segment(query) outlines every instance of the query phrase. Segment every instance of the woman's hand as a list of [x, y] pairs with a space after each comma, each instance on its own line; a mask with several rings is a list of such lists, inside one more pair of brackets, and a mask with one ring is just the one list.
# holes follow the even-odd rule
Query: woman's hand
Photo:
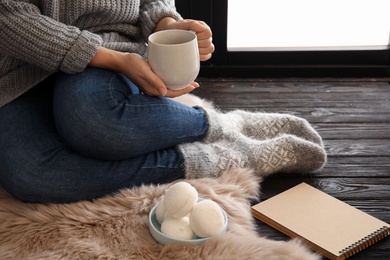
[[168, 17], [161, 19], [159, 23], [157, 24], [156, 31], [163, 30], [173, 29], [190, 30], [195, 32], [197, 36], [200, 58], [201, 61], [205, 61], [211, 58], [213, 52], [214, 52], [215, 48], [212, 42], [212, 32], [210, 28], [207, 24], [202, 21], [192, 20], [183, 20], [177, 21], [171, 18]]
[[[142, 92], [148, 95], [153, 96], [177, 97], [190, 92], [199, 86], [199, 83], [193, 82], [183, 89], [179, 90], [172, 90], [168, 89], [162, 80], [153, 72], [148, 63], [140, 55], [133, 53], [124, 53], [100, 47], [94, 57], [89, 64], [89, 66], [107, 69], [117, 71], [123, 74], [136, 84], [140, 88]], [[156, 31], [162, 30], [173, 29], [190, 30], [195, 32], [197, 36], [200, 58], [201, 61], [205, 61], [211, 58], [215, 48], [212, 42], [212, 33], [210, 27], [205, 23], [201, 21], [191, 20], [185, 20], [177, 21], [172, 18], [167, 17], [160, 20], [156, 27]]]
[[199, 83], [193, 82], [185, 88], [180, 90], [169, 90], [164, 83], [151, 69], [147, 61], [144, 60], [140, 55], [132, 53], [124, 53], [115, 51], [102, 47], [100, 47], [94, 57], [89, 64], [89, 66], [117, 71], [125, 75], [140, 88], [142, 92], [150, 96], [155, 96], [176, 97], [190, 92], [199, 86]]
[[150, 67], [148, 62], [143, 59], [140, 55], [136, 54], [127, 54], [127, 71], [123, 72], [127, 77], [131, 80], [146, 94], [152, 96], [178, 97], [189, 92], [200, 86], [197, 82], [193, 82], [185, 88], [180, 90], [172, 90], [168, 89], [162, 80], [154, 73]]

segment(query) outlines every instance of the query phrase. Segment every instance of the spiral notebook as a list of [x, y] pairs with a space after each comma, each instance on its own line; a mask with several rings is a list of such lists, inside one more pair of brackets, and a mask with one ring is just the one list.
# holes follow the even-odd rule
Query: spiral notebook
[[381, 240], [390, 235], [390, 225], [364, 212], [325, 193], [305, 183], [302, 183], [269, 199], [252, 206], [252, 213], [255, 217], [269, 225], [291, 237], [296, 237], [300, 238], [304, 244], [326, 257], [330, 259], [345, 259]]

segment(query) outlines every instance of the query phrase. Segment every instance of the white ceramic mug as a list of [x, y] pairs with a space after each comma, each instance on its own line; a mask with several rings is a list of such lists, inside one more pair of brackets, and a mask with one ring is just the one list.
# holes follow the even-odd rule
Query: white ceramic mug
[[154, 73], [161, 78], [169, 89], [176, 90], [182, 89], [186, 87], [195, 80], [199, 73], [200, 67], [200, 59], [196, 34], [192, 31], [180, 30], [165, 30], [151, 34], [148, 39], [148, 62]]

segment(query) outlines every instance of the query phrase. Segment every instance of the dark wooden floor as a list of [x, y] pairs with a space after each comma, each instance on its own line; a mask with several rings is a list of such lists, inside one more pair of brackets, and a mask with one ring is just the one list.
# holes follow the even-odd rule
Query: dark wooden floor
[[[321, 172], [309, 175], [295, 175], [277, 174], [265, 179], [261, 186], [262, 192], [261, 199], [266, 199], [283, 191], [303, 181], [384, 221], [390, 224], [390, 88], [389, 79], [277, 79], [273, 80], [257, 79], [219, 79], [201, 78], [197, 81], [203, 86], [195, 91], [198, 96], [212, 100], [217, 106], [223, 110], [243, 109], [253, 111], [258, 111], [288, 113], [305, 118], [316, 128], [323, 138], [328, 155], [328, 163]], [[390, 236], [350, 258], [352, 260], [390, 259]], [[287, 240], [286, 236], [279, 232], [258, 221], [259, 234], [277, 240]]]

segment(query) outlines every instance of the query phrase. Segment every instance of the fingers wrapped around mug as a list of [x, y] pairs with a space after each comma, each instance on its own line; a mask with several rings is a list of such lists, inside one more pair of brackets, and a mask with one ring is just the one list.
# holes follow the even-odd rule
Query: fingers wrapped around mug
[[166, 29], [175, 29], [192, 31], [196, 34], [197, 38], [198, 45], [200, 58], [200, 61], [205, 61], [211, 58], [213, 51], [214, 53], [215, 47], [212, 41], [212, 30], [205, 22], [196, 20], [187, 19], [183, 20], [174, 22], [167, 24]]

